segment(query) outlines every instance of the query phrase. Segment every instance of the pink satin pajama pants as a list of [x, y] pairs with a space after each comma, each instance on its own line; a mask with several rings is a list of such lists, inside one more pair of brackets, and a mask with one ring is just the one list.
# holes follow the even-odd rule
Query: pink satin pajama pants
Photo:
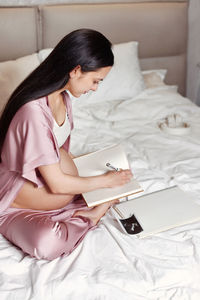
[[38, 259], [43, 259], [52, 260], [62, 255], [69, 255], [81, 241], [89, 230], [95, 227], [89, 219], [84, 217], [79, 216], [73, 217], [74, 212], [80, 209], [88, 209], [83, 199], [79, 198], [78, 200], [74, 200], [63, 209], [47, 211], [42, 211], [26, 209], [8, 208], [0, 217], [0, 233], [7, 239], [15, 245], [22, 249], [27, 254]]

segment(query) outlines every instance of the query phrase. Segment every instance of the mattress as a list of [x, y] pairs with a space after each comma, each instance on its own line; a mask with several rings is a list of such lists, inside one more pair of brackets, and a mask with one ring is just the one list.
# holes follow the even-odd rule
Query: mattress
[[[67, 257], [61, 257], [51, 261], [37, 260], [26, 255], [19, 249], [0, 236], [0, 300], [52, 300], [112, 300], [200, 300], [200, 223], [196, 222], [177, 227], [161, 233], [142, 239], [135, 236], [127, 235], [122, 231], [110, 210], [101, 220], [95, 230], [89, 232], [79, 246]], [[131, 99], [107, 101], [86, 104], [78, 100], [73, 100], [74, 128], [72, 135], [71, 151], [74, 155], [78, 155], [101, 149], [110, 145], [121, 143], [124, 147], [133, 173], [147, 194], [154, 191], [177, 185], [183, 190], [192, 194], [195, 198], [195, 202], [200, 204], [200, 109], [188, 99], [177, 93], [175, 86], [165, 86], [146, 89], [136, 97]], [[161, 130], [159, 126], [169, 115], [177, 114], [191, 126], [191, 133], [184, 135], [176, 135], [167, 133]]]

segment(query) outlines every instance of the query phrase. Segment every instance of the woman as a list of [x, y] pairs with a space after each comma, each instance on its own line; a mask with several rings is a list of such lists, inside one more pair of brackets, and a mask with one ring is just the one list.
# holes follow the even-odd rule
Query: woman
[[4, 110], [0, 120], [0, 150], [1, 154], [0, 175], [0, 233], [14, 244], [33, 257], [51, 260], [64, 254], [69, 254], [80, 242], [88, 231], [94, 228], [100, 219], [114, 202], [105, 203], [91, 209], [87, 208], [80, 194], [100, 188], [122, 185], [130, 180], [133, 174], [128, 170], [117, 172], [109, 172], [103, 175], [83, 178], [79, 176], [69, 151], [70, 137], [70, 132], [73, 126], [70, 98], [66, 90], [76, 97], [91, 90], [96, 91], [99, 82], [103, 80], [110, 70], [113, 64], [113, 54], [111, 50], [111, 43], [99, 32], [87, 29], [81, 29], [72, 32], [62, 39], [43, 63], [24, 80], [12, 94]]

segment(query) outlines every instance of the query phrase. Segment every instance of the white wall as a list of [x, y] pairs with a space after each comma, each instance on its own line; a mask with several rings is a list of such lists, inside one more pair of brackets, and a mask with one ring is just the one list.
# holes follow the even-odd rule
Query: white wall
[[[187, 88], [187, 97], [193, 101], [200, 105], [200, 65], [198, 68], [197, 64], [200, 63], [200, 0], [189, 0], [189, 25], [188, 62]], [[47, 4], [76, 3], [88, 3], [119, 2], [138, 2], [142, 1], [151, 2], [152, 0], [125, 0], [126, 1], [120, 0], [0, 0], [0, 6], [12, 6], [27, 5]], [[166, 0], [168, 1], [181, 1], [183, 0]], [[152, 1], [163, 1], [167, 1], [165, 0], [154, 0]]]
[[200, 0], [190, 0], [189, 5], [189, 29], [188, 52], [188, 60], [187, 81], [187, 97], [191, 99], [193, 101], [200, 105]]
[[[160, 2], [164, 1], [165, 2], [166, 0], [124, 0], [126, 1], [120, 0], [0, 0], [0, 6], [7, 6], [16, 5], [14, 6], [21, 5], [28, 5], [47, 4], [72, 3], [103, 3], [122, 2], [120, 3], [127, 2], [152, 2], [152, 1], [156, 2]], [[183, 0], [167, 0], [168, 2], [174, 2], [172, 1], [180, 2]]]
[[[0, 0], [0, 6], [10, 6], [24, 5], [28, 6], [29, 5], [48, 4], [52, 4], [71, 3], [96, 3], [111, 2], [109, 3], [116, 2], [139, 2], [142, 0], [125, 0], [127, 1], [119, 0]], [[147, 2], [153, 0], [144, 0]]]

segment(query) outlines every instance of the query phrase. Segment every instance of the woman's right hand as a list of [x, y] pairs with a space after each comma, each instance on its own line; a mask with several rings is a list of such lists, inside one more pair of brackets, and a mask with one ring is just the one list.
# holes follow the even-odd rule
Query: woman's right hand
[[110, 188], [120, 186], [125, 184], [129, 182], [133, 176], [131, 170], [127, 169], [126, 170], [114, 171], [110, 171], [103, 175], [104, 177], [105, 175], [105, 181], [106, 187]]

